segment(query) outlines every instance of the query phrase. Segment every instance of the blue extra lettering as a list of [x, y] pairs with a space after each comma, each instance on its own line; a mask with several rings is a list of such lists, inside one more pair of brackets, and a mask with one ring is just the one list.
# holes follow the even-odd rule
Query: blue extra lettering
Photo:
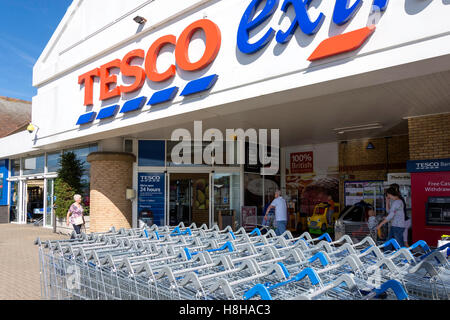
[[362, 2], [362, 0], [357, 0], [350, 8], [349, 5], [349, 0], [336, 0], [336, 4], [334, 10], [333, 18], [333, 22], [338, 25], [342, 25], [346, 23], [351, 19], [354, 17], [354, 16], [358, 11], [361, 6]]
[[286, 13], [291, 4], [294, 8], [296, 15], [290, 27], [286, 32], [278, 31], [276, 38], [277, 42], [283, 44], [290, 41], [296, 30], [299, 25], [304, 33], [308, 35], [312, 35], [316, 33], [320, 28], [325, 18], [325, 14], [320, 13], [319, 17], [312, 23], [308, 14], [308, 10], [310, 5], [313, 0], [285, 0], [282, 6], [281, 10]]
[[275, 30], [272, 28], [269, 29], [261, 39], [256, 42], [252, 44], [249, 43], [249, 35], [250, 31], [256, 28], [263, 23], [272, 16], [277, 9], [279, 4], [279, 0], [267, 0], [264, 8], [258, 16], [254, 17], [257, 9], [263, 0], [253, 0], [248, 7], [245, 12], [241, 20], [238, 31], [237, 38], [237, 44], [240, 51], [247, 54], [251, 54], [258, 51], [264, 47], [271, 41], [275, 34]]

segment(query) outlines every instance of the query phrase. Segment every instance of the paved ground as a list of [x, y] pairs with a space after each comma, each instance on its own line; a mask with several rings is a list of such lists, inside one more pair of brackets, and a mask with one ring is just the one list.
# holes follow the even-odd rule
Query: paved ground
[[52, 230], [42, 228], [28, 225], [0, 224], [0, 300], [35, 300], [40, 299], [40, 280], [38, 254], [38, 249], [34, 242], [38, 236], [42, 240], [65, 239], [69, 237], [51, 233]]

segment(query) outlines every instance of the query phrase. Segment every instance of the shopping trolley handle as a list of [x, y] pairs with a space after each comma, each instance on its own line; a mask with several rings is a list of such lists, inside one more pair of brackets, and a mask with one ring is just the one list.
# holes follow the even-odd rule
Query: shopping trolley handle
[[308, 267], [304, 269], [293, 277], [285, 281], [274, 284], [267, 287], [267, 290], [270, 291], [275, 289], [289, 284], [295, 282], [299, 282], [306, 278], [310, 280], [311, 284], [315, 286], [316, 285], [320, 284], [320, 278], [317, 273], [314, 269]]
[[370, 236], [366, 236], [363, 240], [355, 244], [354, 245], [355, 248], [359, 247], [367, 243], [369, 244], [369, 247], [373, 246], [375, 247], [376, 245], [375, 241]]
[[229, 300], [234, 300], [236, 299], [233, 291], [230, 285], [226, 279], [220, 278], [212, 286], [209, 291], [209, 293], [214, 293], [214, 292], [219, 290], [222, 289], [226, 296]]
[[434, 258], [438, 264], [438, 265], [442, 266], [443, 265], [447, 265], [448, 263], [445, 255], [440, 251], [439, 251], [436, 250], [431, 253], [425, 258], [424, 257], [423, 261], [428, 261]]
[[289, 246], [288, 243], [284, 237], [278, 237], [278, 238], [275, 243], [275, 244], [279, 245], [284, 248]]
[[408, 248], [402, 248], [397, 251], [391, 254], [390, 258], [393, 259], [399, 256], [403, 256], [407, 261], [410, 264], [415, 264], [415, 259]]
[[215, 252], [219, 251], [228, 250], [230, 252], [236, 251], [233, 245], [230, 241], [227, 241], [223, 246], [219, 248], [206, 250], [208, 252]]
[[299, 239], [295, 241], [292, 246], [294, 248], [301, 247], [302, 250], [307, 250], [309, 249], [307, 241], [304, 239]]
[[291, 257], [293, 258], [295, 262], [300, 263], [305, 261], [306, 259], [302, 251], [297, 248], [295, 248], [290, 250], [289, 250], [287, 255], [284, 256], [284, 259], [287, 260], [291, 258]]
[[280, 236], [288, 240], [293, 239], [293, 235], [292, 235], [291, 231], [287, 230]]
[[254, 286], [246, 292], [245, 292], [243, 296], [243, 300], [248, 300], [256, 296], [258, 296], [262, 299], [260, 300], [272, 300], [272, 298], [269, 291], [268, 290], [264, 285], [260, 284], [257, 284]]
[[321, 252], [316, 253], [314, 256], [309, 259], [308, 260], [309, 263], [313, 263], [317, 260], [319, 260], [322, 265], [322, 266], [326, 266], [329, 264], [330, 264], [331, 259], [329, 257], [326, 253], [321, 251]]
[[265, 237], [266, 239], [270, 237], [276, 237], [276, 234], [274, 230], [272, 229], [270, 229], [265, 235]]
[[339, 244], [343, 242], [343, 244], [348, 244], [353, 245], [353, 242], [349, 235], [345, 235], [343, 236], [339, 239], [333, 242], [330, 243], [334, 245]]
[[395, 250], [397, 250], [401, 248], [397, 241], [395, 239], [391, 239], [378, 247], [383, 248], [389, 247], [389, 245], [392, 245], [393, 246]]
[[332, 241], [332, 240], [329, 234], [327, 233], [322, 234], [320, 237], [316, 238], [318, 239], [313, 239], [319, 241], [324, 239], [328, 242], [331, 243]]
[[375, 293], [377, 298], [382, 294], [387, 292], [390, 288], [393, 291], [395, 295], [398, 300], [407, 300], [408, 296], [403, 286], [399, 281], [395, 280], [389, 280], [381, 284], [380, 288], [376, 288], [373, 290]]
[[385, 258], [380, 261], [376, 263], [376, 264], [369, 267], [368, 268], [367, 270], [369, 274], [376, 270], [385, 266], [392, 272], [395, 274], [399, 273], [398, 272], [398, 270], [394, 263], [393, 263], [391, 259], [387, 258]]
[[423, 269], [432, 277], [438, 276], [438, 273], [436, 269], [430, 263], [426, 261], [423, 261], [419, 263], [419, 264], [412, 268], [407, 271], [411, 274], [413, 274], [417, 272], [422, 269]]
[[350, 274], [343, 274], [340, 276], [331, 284], [330, 289], [338, 287], [342, 284], [344, 283], [349, 290], [353, 290], [353, 289], [357, 288], [357, 286], [354, 279], [354, 276]]
[[340, 248], [337, 252], [336, 250], [337, 253], [345, 252], [343, 251], [348, 251], [350, 255], [351, 254], [355, 254], [357, 253], [355, 249], [354, 250], [353, 246], [348, 243], [344, 243]]
[[306, 240], [311, 241], [313, 240], [309, 232], [305, 232], [301, 235], [300, 235], [299, 239], [303, 239], [306, 238]]
[[426, 253], [430, 252], [431, 250], [428, 245], [424, 240], [419, 240], [407, 249], [411, 251], [419, 247], [421, 247], [424, 251]]
[[329, 253], [333, 252], [333, 250], [329, 243], [330, 242], [328, 242], [324, 240], [321, 241], [313, 248], [316, 249], [324, 248], [327, 253]]
[[275, 274], [275, 277], [277, 280], [284, 281], [290, 278], [290, 274], [284, 264], [280, 262], [274, 264], [272, 264], [267, 267], [264, 271], [266, 275], [270, 275]]
[[259, 228], [255, 228], [254, 230], [249, 233], [250, 236], [255, 235], [255, 234], [259, 236], [261, 235], [261, 232]]

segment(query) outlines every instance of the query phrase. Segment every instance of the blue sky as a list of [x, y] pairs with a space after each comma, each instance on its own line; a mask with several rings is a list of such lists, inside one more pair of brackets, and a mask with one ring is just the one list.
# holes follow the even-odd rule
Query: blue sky
[[31, 101], [31, 99], [36, 93], [36, 89], [32, 87], [32, 72], [33, 66], [53, 34], [72, 1], [73, 0], [0, 0], [0, 96], [6, 96]]

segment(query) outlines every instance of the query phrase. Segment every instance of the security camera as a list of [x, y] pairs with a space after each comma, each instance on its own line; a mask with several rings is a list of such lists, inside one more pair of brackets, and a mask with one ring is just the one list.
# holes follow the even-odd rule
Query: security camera
[[137, 16], [133, 19], [136, 23], [140, 24], [144, 24], [148, 21], [143, 17], [139, 16]]

